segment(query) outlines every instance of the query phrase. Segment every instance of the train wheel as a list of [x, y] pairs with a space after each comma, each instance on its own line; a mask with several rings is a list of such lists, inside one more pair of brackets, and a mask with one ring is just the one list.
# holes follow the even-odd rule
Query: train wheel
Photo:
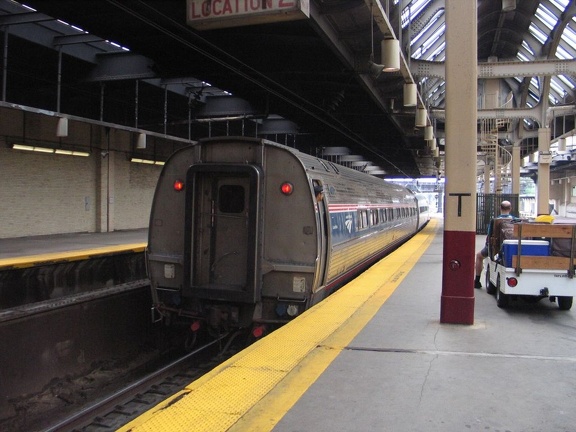
[[500, 277], [497, 278], [496, 293], [496, 298], [497, 306], [500, 308], [504, 308], [508, 307], [510, 298], [510, 296], [501, 292], [500, 287], [501, 282], [500, 281]]
[[493, 295], [496, 293], [496, 286], [492, 283], [490, 281], [490, 265], [488, 265], [486, 269], [486, 282], [485, 280], [486, 291], [488, 294]]
[[558, 297], [557, 297], [559, 309], [562, 310], [570, 310], [572, 306], [573, 301], [573, 297], [565, 296], [560, 296]]

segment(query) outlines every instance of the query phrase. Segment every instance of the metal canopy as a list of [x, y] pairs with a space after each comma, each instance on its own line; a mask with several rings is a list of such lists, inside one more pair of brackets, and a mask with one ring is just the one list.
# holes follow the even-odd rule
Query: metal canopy
[[[243, 133], [258, 135], [268, 131], [271, 138], [320, 156], [327, 147], [345, 147], [391, 176], [414, 177], [437, 175], [439, 166], [424, 139], [424, 128], [415, 126], [416, 106], [403, 107], [403, 83], [414, 82], [418, 88], [418, 106], [429, 109], [427, 123], [434, 126], [435, 138], [443, 137], [444, 77], [431, 71], [444, 65], [444, 0], [311, 0], [309, 19], [200, 31], [186, 25], [186, 0], [29, 0], [21, 3], [0, 0], [0, 23], [8, 36], [7, 101], [55, 111], [58, 98], [62, 113], [131, 126], [180, 137], [200, 138], [208, 134]], [[545, 77], [525, 65], [536, 60], [574, 60], [575, 4], [566, 0], [478, 0], [478, 65], [515, 60], [524, 66], [510, 67], [497, 78], [513, 97], [511, 108], [532, 109], [545, 101], [546, 106], [574, 104], [574, 76], [568, 71]], [[369, 60], [381, 65], [381, 40], [398, 38], [402, 60], [400, 71], [371, 74]], [[540, 123], [533, 116], [515, 123], [517, 129], [535, 130]], [[523, 156], [534, 150], [534, 138], [521, 141]], [[563, 116], [562, 133], [574, 127], [573, 116]], [[130, 117], [137, 93], [140, 106], [138, 118]], [[62, 57], [60, 97], [58, 93], [58, 54]], [[99, 108], [102, 93], [108, 102], [103, 114]], [[242, 128], [230, 127], [230, 122], [242, 122]]]

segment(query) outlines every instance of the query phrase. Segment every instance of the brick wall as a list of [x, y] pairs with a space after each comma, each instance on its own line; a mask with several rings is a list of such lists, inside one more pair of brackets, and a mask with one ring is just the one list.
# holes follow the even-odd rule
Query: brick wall
[[79, 157], [18, 151], [7, 148], [0, 148], [0, 238], [75, 232], [87, 232], [95, 230], [95, 165], [93, 157]]
[[[5, 107], [0, 107], [0, 238], [4, 238], [79, 232], [98, 232], [142, 228], [148, 227], [150, 209], [156, 185], [162, 166], [131, 163], [128, 158], [134, 153], [137, 134], [133, 132], [70, 120], [68, 137], [56, 137], [57, 116]], [[59, 149], [73, 149], [90, 152], [90, 156], [82, 157], [15, 150], [11, 147], [15, 143]], [[138, 149], [139, 157], [152, 159], [157, 156], [165, 158], [175, 149], [169, 139], [158, 143], [151, 139], [146, 149]]]

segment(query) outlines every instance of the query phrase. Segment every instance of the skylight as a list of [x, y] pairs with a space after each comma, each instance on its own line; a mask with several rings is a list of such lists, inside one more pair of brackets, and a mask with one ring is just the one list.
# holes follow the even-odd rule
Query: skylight
[[[401, 15], [402, 28], [404, 29], [408, 26], [410, 16], [413, 20], [432, 0], [413, 0], [409, 6], [404, 8]], [[435, 19], [431, 20], [435, 22]]]
[[535, 14], [536, 19], [543, 23], [550, 31], [556, 26], [558, 19], [557, 17], [544, 6], [543, 6], [541, 2]]
[[548, 38], [548, 35], [546, 34], [542, 31], [532, 22], [529, 27], [530, 32], [540, 43], [544, 44]]

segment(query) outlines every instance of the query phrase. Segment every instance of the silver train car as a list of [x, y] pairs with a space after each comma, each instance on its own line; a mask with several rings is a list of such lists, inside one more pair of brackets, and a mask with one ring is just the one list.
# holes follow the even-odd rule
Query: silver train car
[[[147, 267], [152, 289], [155, 316], [169, 323], [187, 321], [193, 332], [204, 327], [219, 333], [233, 329], [285, 323], [318, 302], [416, 233], [419, 227], [418, 203], [414, 194], [403, 187], [387, 183], [380, 179], [266, 140], [241, 137], [202, 139], [198, 144], [176, 151], [166, 163], [160, 176], [152, 204], [147, 252]], [[323, 194], [315, 194], [315, 190], [323, 189]]]
[[418, 209], [418, 229], [421, 230], [427, 225], [431, 218], [431, 214], [429, 201], [425, 194], [420, 193], [416, 193], [416, 197]]

